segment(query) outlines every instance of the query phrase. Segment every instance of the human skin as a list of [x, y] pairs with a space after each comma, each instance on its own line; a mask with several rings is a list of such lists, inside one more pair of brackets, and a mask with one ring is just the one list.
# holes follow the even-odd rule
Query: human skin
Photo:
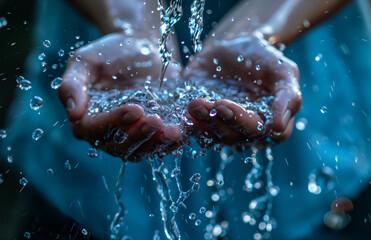
[[[233, 80], [243, 88], [251, 90], [246, 92], [246, 96], [253, 100], [265, 95], [274, 95], [273, 107], [274, 123], [260, 132], [256, 125], [263, 120], [255, 113], [249, 114], [235, 102], [225, 99], [212, 103], [199, 98], [190, 102], [188, 107], [189, 117], [196, 123], [190, 130], [197, 138], [206, 131], [219, 143], [229, 145], [246, 144], [264, 142], [268, 137], [277, 142], [286, 139], [291, 133], [295, 113], [301, 108], [301, 97], [299, 83], [299, 74], [296, 64], [283, 56], [282, 52], [273, 47], [288, 44], [307, 30], [328, 17], [348, 1], [298, 0], [253, 0], [248, 3], [244, 0], [221, 21], [211, 37], [205, 41], [203, 50], [193, 57], [182, 73], [182, 77], [186, 80], [202, 81], [207, 80], [210, 84], [220, 82], [212, 77], [215, 72], [214, 58], [219, 59], [219, 65], [224, 69], [220, 73], [224, 80]], [[93, 144], [96, 140], [100, 140], [100, 148], [111, 154], [130, 161], [139, 161], [144, 156], [151, 153], [159, 146], [164, 150], [170, 151], [181, 144], [181, 128], [164, 124], [159, 116], [147, 115], [139, 105], [124, 105], [109, 113], [103, 113], [90, 116], [85, 113], [88, 99], [86, 89], [112, 85], [112, 75], [116, 75], [123, 66], [128, 66], [138, 57], [145, 57], [153, 62], [152, 67], [143, 71], [138, 69], [139, 74], [133, 78], [128, 77], [128, 72], [119, 74], [120, 82], [116, 87], [122, 88], [143, 86], [144, 76], [151, 75], [154, 80], [159, 76], [160, 60], [155, 50], [148, 56], [141, 56], [137, 47], [129, 46], [123, 47], [119, 45], [131, 38], [131, 42], [147, 41], [152, 50], [157, 48], [159, 33], [159, 18], [155, 1], [150, 1], [145, 4], [141, 1], [93, 0], [69, 0], [76, 6], [105, 34], [114, 31], [121, 32], [103, 38], [78, 50], [74, 57], [70, 59], [65, 73], [63, 77], [64, 81], [59, 91], [59, 95], [67, 110], [73, 131], [77, 137], [88, 141]], [[124, 144], [117, 144], [105, 137], [113, 128], [122, 129], [129, 134]], [[243, 55], [250, 64], [236, 62], [237, 55]], [[170, 78], [178, 73], [171, 65], [167, 73]], [[211, 118], [208, 113], [214, 107], [217, 111], [217, 117]], [[262, 84], [257, 85], [255, 80], [262, 80]], [[131, 117], [123, 121], [123, 115]], [[258, 63], [261, 70], [255, 70]], [[130, 31], [125, 26], [129, 26], [134, 31]], [[110, 65], [105, 64], [107, 60], [111, 61]], [[75, 60], [80, 55], [81, 61]], [[104, 52], [102, 56], [97, 55]]]
[[[205, 42], [203, 50], [194, 56], [182, 74], [183, 79], [199, 80], [217, 83], [221, 81], [232, 80], [242, 88], [250, 89], [250, 93], [246, 93], [252, 100], [264, 96], [273, 95], [274, 99], [272, 104], [273, 118], [273, 123], [267, 126], [262, 130], [257, 130], [257, 123], [263, 121], [258, 114], [247, 113], [239, 104], [226, 99], [212, 103], [200, 98], [191, 101], [188, 107], [189, 117], [195, 121], [192, 131], [200, 136], [205, 130], [219, 143], [230, 145], [243, 144], [247, 145], [251, 144], [256, 145], [264, 142], [268, 137], [275, 142], [283, 141], [289, 137], [293, 127], [294, 117], [300, 108], [302, 100], [299, 82], [299, 71], [296, 64], [284, 56], [278, 48], [284, 47], [311, 28], [327, 18], [350, 1], [340, 0], [313, 0], [309, 1], [303, 0], [252, 0], [248, 1], [242, 1], [223, 18], [211, 35]], [[219, 60], [218, 65], [223, 69], [219, 74], [216, 70], [216, 66], [213, 62], [214, 57]], [[211, 118], [208, 114], [212, 108], [217, 110], [217, 116]], [[237, 57], [241, 55], [245, 58], [243, 62], [238, 62]], [[212, 76], [217, 73], [216, 79]], [[261, 83], [257, 84], [260, 79]]]
[[[150, 13], [154, 6], [144, 6], [142, 1], [130, 1], [129, 6], [124, 5], [119, 1], [95, 1], [96, 5], [90, 9], [92, 2], [86, 1], [73, 1], [85, 11], [91, 10], [87, 17], [99, 25], [101, 32], [106, 33], [112, 30], [117, 30], [118, 32], [107, 35], [77, 50], [74, 56], [69, 59], [67, 67], [63, 77], [63, 82], [59, 90], [59, 97], [66, 108], [74, 135], [80, 139], [86, 140], [95, 146], [126, 161], [139, 161], [145, 156], [159, 149], [166, 152], [176, 148], [181, 144], [181, 129], [176, 125], [164, 124], [160, 116], [147, 114], [139, 104], [127, 104], [119, 107], [109, 112], [105, 112], [89, 115], [87, 111], [88, 98], [88, 90], [93, 89], [105, 91], [113, 88], [124, 89], [142, 89], [145, 79], [149, 76], [153, 79], [157, 79], [160, 73], [161, 65], [157, 50], [159, 33], [158, 29], [159, 18], [157, 10]], [[120, 130], [128, 135], [124, 143], [116, 143], [111, 133]], [[136, 61], [145, 62], [152, 61], [151, 67], [137, 68], [132, 65]], [[178, 73], [174, 66], [169, 66], [166, 77], [175, 78]], [[141, 53], [141, 49], [144, 45], [150, 52]], [[101, 16], [96, 9], [102, 9]], [[111, 77], [116, 75], [117, 81]], [[131, 9], [137, 11], [129, 13]], [[136, 23], [141, 20], [140, 26]]]

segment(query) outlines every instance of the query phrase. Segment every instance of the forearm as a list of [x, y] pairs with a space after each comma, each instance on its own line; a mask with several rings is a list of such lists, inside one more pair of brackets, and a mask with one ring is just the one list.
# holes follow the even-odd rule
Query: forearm
[[83, 15], [89, 20], [100, 30], [102, 34], [106, 34], [114, 32], [123, 32], [129, 36], [150, 38], [154, 40], [157, 39], [159, 24], [159, 18], [156, 1], [150, 1], [146, 4], [139, 0], [66, 0], [72, 5]]
[[243, 1], [230, 12], [227, 15], [221, 22], [215, 32], [216, 37], [221, 39], [228, 38], [234, 38], [253, 33], [261, 33], [266, 40], [275, 45], [282, 43], [286, 45], [314, 26], [326, 19], [351, 0], [252, 0], [250, 1]]

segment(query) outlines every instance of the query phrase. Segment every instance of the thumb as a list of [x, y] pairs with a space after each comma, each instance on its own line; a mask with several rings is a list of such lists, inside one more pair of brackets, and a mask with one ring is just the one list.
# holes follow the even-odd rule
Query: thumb
[[273, 102], [272, 110], [273, 112], [273, 119], [272, 130], [277, 133], [282, 133], [286, 128], [290, 120], [299, 110], [301, 106], [302, 100], [301, 93], [299, 89], [295, 87], [288, 87], [278, 90], [276, 93]]
[[63, 76], [63, 81], [61, 86], [58, 90], [58, 94], [61, 101], [65, 107], [67, 111], [70, 121], [76, 121], [82, 118], [85, 112], [88, 99], [87, 93], [87, 89], [88, 81], [90, 77], [88, 68], [86, 63], [82, 63], [75, 60], [70, 60]]

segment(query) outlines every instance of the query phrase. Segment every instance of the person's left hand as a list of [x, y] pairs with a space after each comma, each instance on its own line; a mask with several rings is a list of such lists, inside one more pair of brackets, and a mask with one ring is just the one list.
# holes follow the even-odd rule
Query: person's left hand
[[[264, 117], [255, 112], [247, 111], [236, 102], [224, 99], [212, 103], [202, 98], [198, 98], [190, 102], [188, 108], [188, 117], [196, 123], [190, 129], [198, 138], [206, 133], [208, 138], [213, 138], [214, 142], [229, 145], [264, 145], [268, 137], [277, 143], [289, 137], [292, 131], [294, 116], [300, 108], [302, 99], [299, 84], [299, 72], [295, 63], [283, 56], [282, 52], [278, 50], [263, 39], [251, 34], [250, 36], [233, 39], [217, 41], [211, 39], [207, 41], [202, 51], [194, 56], [182, 74], [182, 78], [197, 82], [202, 85], [207, 85], [211, 87], [221, 83], [237, 85], [242, 92], [251, 102], [264, 96], [275, 96], [272, 103], [273, 123], [265, 126]], [[213, 108], [218, 112], [214, 117], [209, 114]], [[264, 127], [260, 130], [261, 123]]]

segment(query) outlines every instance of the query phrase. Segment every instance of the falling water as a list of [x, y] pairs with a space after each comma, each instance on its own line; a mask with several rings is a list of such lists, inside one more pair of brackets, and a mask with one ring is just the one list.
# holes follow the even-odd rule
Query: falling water
[[203, 15], [205, 3], [205, 0], [194, 0], [191, 7], [191, 12], [192, 14], [189, 20], [189, 27], [191, 35], [191, 38], [193, 42], [193, 49], [195, 53], [200, 52], [202, 49], [201, 34], [203, 30]]
[[179, 21], [183, 14], [182, 9], [182, 0], [171, 0], [170, 5], [166, 10], [162, 2], [165, 0], [158, 0], [158, 9], [160, 12], [160, 16], [161, 24], [160, 28], [161, 36], [159, 50], [160, 56], [162, 63], [162, 67], [160, 77], [160, 88], [161, 88], [167, 67], [171, 60], [172, 56], [172, 50], [169, 50], [167, 46], [167, 42], [170, 31], [171, 28]]

